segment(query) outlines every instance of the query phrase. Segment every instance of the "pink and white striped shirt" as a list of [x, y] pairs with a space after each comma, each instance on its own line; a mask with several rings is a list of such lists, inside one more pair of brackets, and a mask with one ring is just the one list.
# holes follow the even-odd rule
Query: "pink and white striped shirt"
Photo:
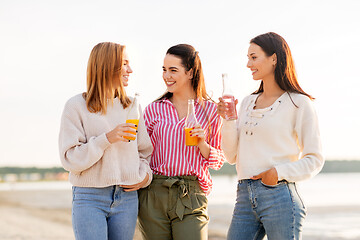
[[169, 176], [177, 176], [194, 175], [198, 177], [200, 186], [206, 195], [210, 193], [212, 186], [212, 180], [208, 170], [209, 167], [216, 170], [221, 168], [225, 160], [225, 156], [221, 148], [221, 129], [222, 121], [216, 110], [216, 104], [209, 101], [203, 101], [203, 105], [195, 101], [195, 114], [197, 119], [205, 133], [206, 142], [210, 145], [210, 155], [208, 160], [201, 155], [199, 148], [195, 146], [185, 146], [185, 134], [184, 130], [185, 118], [179, 120], [176, 110], [172, 103], [167, 99], [163, 99], [152, 103], [145, 108], [144, 113], [145, 124], [151, 139], [154, 149], [151, 159], [150, 166], [154, 174]]

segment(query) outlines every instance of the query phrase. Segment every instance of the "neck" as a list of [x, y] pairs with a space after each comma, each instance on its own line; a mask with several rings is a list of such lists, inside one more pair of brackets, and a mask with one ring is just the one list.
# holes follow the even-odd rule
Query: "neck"
[[187, 104], [188, 100], [191, 99], [196, 99], [196, 95], [194, 91], [183, 91], [185, 92], [178, 93], [174, 93], [170, 100], [171, 102], [176, 103], [180, 103]]
[[273, 75], [272, 77], [265, 79], [263, 79], [263, 90], [264, 90], [262, 94], [265, 96], [263, 97], [274, 97], [281, 96], [285, 91], [281, 89], [277, 83], [276, 84], [275, 78]]

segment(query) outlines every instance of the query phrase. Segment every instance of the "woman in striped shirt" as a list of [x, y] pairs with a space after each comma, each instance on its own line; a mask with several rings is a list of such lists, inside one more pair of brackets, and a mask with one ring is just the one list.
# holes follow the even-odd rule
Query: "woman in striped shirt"
[[[163, 73], [163, 79], [167, 87], [167, 92], [158, 99], [145, 108], [144, 115], [145, 121], [154, 149], [150, 165], [154, 175], [151, 185], [139, 192], [139, 218], [140, 228], [145, 239], [207, 239], [207, 227], [208, 221], [206, 196], [211, 191], [212, 183], [208, 168], [219, 169], [223, 165], [225, 157], [220, 147], [221, 141], [220, 131], [222, 122], [216, 111], [217, 108], [206, 92], [200, 59], [197, 52], [191, 45], [182, 44], [171, 47], [164, 58]], [[188, 104], [188, 99], [195, 99], [195, 114], [199, 124], [192, 131], [192, 135], [197, 136], [199, 140], [197, 146], [186, 146], [184, 127]]]

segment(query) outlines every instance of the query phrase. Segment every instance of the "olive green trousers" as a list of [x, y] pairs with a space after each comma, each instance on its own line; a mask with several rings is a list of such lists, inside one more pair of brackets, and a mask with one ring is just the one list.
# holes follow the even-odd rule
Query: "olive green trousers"
[[196, 176], [167, 177], [167, 176], [154, 175], [152, 183], [146, 188], [139, 190], [139, 226], [144, 239], [147, 240], [208, 240], [208, 231], [207, 227], [209, 219], [207, 212], [207, 199], [200, 187]]

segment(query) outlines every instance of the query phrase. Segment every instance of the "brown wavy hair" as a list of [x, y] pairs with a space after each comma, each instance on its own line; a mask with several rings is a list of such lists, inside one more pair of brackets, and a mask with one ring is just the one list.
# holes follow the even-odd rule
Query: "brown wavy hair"
[[115, 43], [109, 42], [103, 42], [96, 45], [92, 50], [88, 61], [87, 72], [87, 91], [83, 95], [86, 101], [87, 109], [93, 113], [101, 112], [102, 114], [106, 114], [106, 111], [109, 97], [112, 104], [114, 97], [118, 97], [124, 108], [128, 107], [132, 101], [127, 96], [122, 82], [119, 77], [120, 84], [119, 88], [115, 88], [112, 83], [115, 76], [115, 72], [121, 71], [123, 60], [123, 53], [126, 46]]
[[[294, 61], [289, 47], [287, 43], [284, 38], [277, 34], [273, 32], [268, 32], [251, 39], [250, 43], [260, 46], [267, 56], [272, 56], [275, 52], [277, 59], [277, 61], [274, 73], [275, 75], [275, 80], [281, 89], [289, 93], [292, 92], [302, 94], [308, 97], [313, 100], [314, 98], [310, 95], [303, 91], [298, 82], [295, 67]], [[260, 87], [253, 94], [260, 93], [264, 91], [263, 86], [263, 82], [261, 82]]]

